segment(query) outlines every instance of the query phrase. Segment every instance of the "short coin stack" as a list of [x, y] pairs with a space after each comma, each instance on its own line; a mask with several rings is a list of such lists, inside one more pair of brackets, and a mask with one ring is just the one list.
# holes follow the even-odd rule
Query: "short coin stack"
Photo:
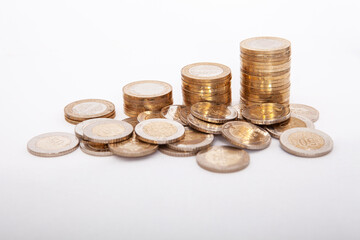
[[229, 105], [231, 102], [231, 72], [230, 68], [222, 64], [205, 62], [201, 62], [188, 65], [182, 68], [181, 72], [182, 78], [182, 89], [183, 101], [186, 106], [190, 106], [198, 102], [211, 102], [224, 104]]
[[133, 82], [128, 84], [123, 87], [124, 109], [125, 114], [131, 117], [137, 117], [139, 113], [146, 111], [160, 111], [164, 107], [173, 104], [172, 91], [172, 87], [167, 83], [161, 81], [149, 80], [145, 80], [143, 81], [139, 81]]
[[241, 89], [240, 93], [241, 99], [244, 108], [248, 109], [248, 114], [243, 116], [250, 121], [256, 124], [268, 125], [284, 121], [290, 117], [289, 103], [290, 93], [290, 69], [291, 43], [287, 40], [275, 37], [256, 37], [244, 40], [240, 44], [241, 56]]

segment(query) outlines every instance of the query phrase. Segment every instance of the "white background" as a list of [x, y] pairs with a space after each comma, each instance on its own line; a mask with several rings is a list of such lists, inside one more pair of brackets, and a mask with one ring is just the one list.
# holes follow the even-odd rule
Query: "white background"
[[[91, 1], [72, 0], [52, 1], [0, 0], [0, 11], [1, 152], [0, 169], [0, 239], [190, 239], [360, 239], [360, 213], [359, 88], [360, 58], [359, 1], [198, 1], [194, 0], [176, 1]], [[280, 149], [278, 140], [274, 139], [267, 150], [250, 152], [251, 163], [245, 170], [230, 174], [217, 174], [205, 171], [196, 164], [195, 158], [175, 158], [157, 153], [147, 158], [132, 160], [115, 157], [100, 158], [87, 155], [79, 150], [66, 156], [51, 159], [32, 156], [26, 150], [27, 140], [43, 132], [60, 131], [72, 132], [74, 127], [63, 119], [63, 109], [66, 104], [84, 98], [103, 98], [115, 102], [118, 120], [124, 118], [122, 107], [122, 87], [131, 81], [149, 79], [163, 80], [172, 84], [174, 91], [174, 103], [182, 103], [180, 69], [187, 64], [200, 61], [210, 61], [222, 63], [231, 67], [233, 75], [233, 100], [239, 100], [239, 42], [245, 38], [265, 35], [285, 37], [292, 42], [291, 102], [312, 105], [320, 111], [320, 120], [314, 125], [334, 138], [334, 151], [326, 157], [306, 159], [289, 155]], [[227, 144], [220, 137], [214, 144]]]

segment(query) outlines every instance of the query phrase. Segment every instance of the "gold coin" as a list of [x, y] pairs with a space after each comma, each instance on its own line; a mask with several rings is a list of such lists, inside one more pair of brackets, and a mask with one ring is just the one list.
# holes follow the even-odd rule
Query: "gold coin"
[[229, 106], [221, 104], [206, 102], [199, 102], [195, 104], [191, 106], [191, 114], [195, 117], [204, 121], [214, 123], [222, 123], [233, 120], [237, 118], [237, 110]]
[[[114, 153], [110, 152], [108, 148], [97, 148], [93, 146], [92, 146], [87, 142], [82, 140], [81, 142], [80, 140], [80, 148], [84, 153], [95, 156], [112, 156], [113, 154]], [[106, 143], [105, 145], [107, 146]]]
[[240, 44], [240, 48], [242, 52], [245, 52], [251, 55], [256, 54], [280, 54], [284, 52], [290, 51], [291, 47], [291, 43], [287, 40], [282, 38], [276, 37], [255, 37], [243, 40]]
[[233, 121], [224, 124], [222, 128], [222, 136], [228, 141], [232, 144], [238, 146], [242, 148], [254, 150], [258, 150], [266, 148], [271, 144], [271, 138], [268, 132], [255, 125], [248, 122], [242, 121]]
[[218, 124], [206, 122], [194, 117], [192, 114], [189, 114], [187, 118], [188, 121], [188, 125], [192, 128], [201, 132], [208, 133], [217, 134], [221, 134], [221, 129], [223, 124]]
[[167, 119], [176, 121], [183, 125], [186, 125], [187, 123], [182, 121], [181, 116], [180, 117], [182, 108], [186, 108], [186, 106], [182, 105], [169, 105], [171, 106], [167, 106], [161, 109], [161, 116]]
[[179, 123], [175, 121], [166, 119], [153, 118], [155, 119], [149, 119], [141, 122], [135, 127], [135, 131], [139, 139], [145, 142], [156, 144], [166, 144], [178, 141], [184, 137], [185, 130], [183, 126]]
[[114, 104], [108, 101], [100, 99], [83, 99], [85, 100], [81, 100], [73, 102], [67, 105], [64, 109], [65, 116], [69, 119], [75, 121], [81, 121], [94, 118], [98, 118], [113, 114], [115, 110], [115, 108]]
[[203, 81], [199, 82], [196, 81], [192, 79], [187, 79], [182, 77], [182, 84], [189, 87], [200, 88], [215, 88], [224, 87], [228, 85], [231, 85], [231, 74], [229, 77], [225, 79], [215, 80], [210, 80], [206, 82]]
[[204, 96], [210, 96], [226, 94], [226, 93], [231, 94], [231, 86], [221, 87], [221, 88], [203, 89], [196, 89], [188, 88], [184, 86], [182, 86], [182, 91], [187, 94], [196, 94]]
[[249, 155], [246, 151], [236, 148], [228, 146], [212, 146], [211, 148], [205, 149], [201, 151], [196, 155], [196, 159], [199, 166], [209, 171], [221, 173], [228, 173], [237, 171], [241, 170], [245, 168], [249, 165], [250, 159]]
[[[87, 120], [96, 119], [114, 119], [116, 116], [115, 111], [110, 115], [106, 115], [100, 118], [93, 118]], [[78, 121], [70, 119], [69, 118], [65, 116], [65, 120], [69, 123], [74, 124], [72, 125], [76, 125], [84, 121], [88, 121], [86, 120]]]
[[198, 82], [206, 82], [210, 81], [214, 82], [217, 80], [222, 80], [228, 78], [231, 76], [231, 72], [230, 68], [224, 65], [216, 63], [204, 62], [198, 62], [200, 63], [196, 63], [188, 65], [182, 68], [181, 73], [183, 78], [188, 79], [192, 79]]
[[249, 121], [255, 124], [264, 125], [271, 125], [273, 124], [282, 122], [286, 120], [290, 117], [290, 110], [288, 106], [280, 105], [282, 104], [270, 103], [262, 103], [264, 104], [260, 104], [249, 106], [250, 107], [245, 107], [242, 112], [243, 117]]
[[272, 137], [279, 139], [282, 133], [287, 130], [293, 128], [301, 127], [314, 128], [314, 124], [313, 123], [310, 119], [291, 113], [291, 115], [289, 119], [281, 123], [280, 123], [273, 125], [266, 126], [265, 129], [269, 132]]
[[256, 76], [249, 74], [248, 74], [245, 72], [241, 72], [241, 75], [240, 75], [242, 79], [257, 81], [269, 81], [267, 82], [274, 81], [282, 81], [284, 79], [288, 79], [290, 76], [290, 72], [286, 72], [285, 74], [276, 76]]
[[333, 147], [333, 142], [330, 136], [323, 132], [315, 129], [307, 128], [293, 128], [287, 130], [281, 134], [280, 139], [280, 144], [282, 149], [291, 154], [302, 157], [319, 157], [327, 154], [332, 151]]
[[50, 132], [52, 133], [47, 133], [39, 135], [33, 138], [28, 142], [27, 147], [28, 151], [32, 154], [36, 156], [45, 157], [55, 157], [64, 155], [72, 152], [76, 150], [79, 144], [78, 138], [74, 135], [69, 133], [57, 132]]
[[128, 84], [123, 87], [123, 91], [124, 95], [138, 99], [139, 98], [154, 98], [165, 95], [170, 94], [171, 91], [172, 93], [172, 89], [171, 85], [165, 82], [153, 80], [144, 80], [142, 81], [136, 81]]
[[140, 113], [137, 118], [139, 122], [141, 122], [149, 119], [158, 118], [163, 118], [160, 111], [145, 111], [141, 113]]
[[184, 157], [195, 156], [198, 152], [198, 150], [192, 151], [178, 151], [170, 148], [166, 145], [164, 145], [159, 147], [159, 151], [163, 153], [164, 154], [175, 157]]
[[180, 117], [182, 122], [186, 124], [184, 125], [188, 125], [188, 122], [187, 117], [190, 113], [190, 107], [188, 106], [183, 107], [185, 108], [181, 108], [180, 113]]
[[104, 121], [98, 121], [90, 124], [83, 129], [84, 140], [90, 141], [96, 143], [113, 143], [123, 141], [131, 137], [133, 130], [132, 125], [126, 122], [117, 120], [108, 120]]
[[76, 125], [74, 131], [75, 131], [75, 135], [80, 139], [83, 139], [83, 132], [84, 128], [90, 124], [91, 124], [98, 121], [102, 121], [111, 120], [107, 118], [94, 118], [96, 119], [92, 119], [86, 120], [81, 122]]
[[295, 114], [298, 115], [305, 117], [309, 119], [313, 122], [316, 122], [319, 118], [319, 111], [312, 107], [307, 105], [301, 104], [290, 104], [290, 111]]
[[137, 119], [137, 117], [129, 117], [131, 118], [126, 118], [121, 120], [124, 121], [132, 125], [134, 129], [135, 127], [139, 122]]
[[199, 132], [188, 127], [185, 127], [185, 137], [179, 141], [169, 144], [165, 145], [169, 148], [177, 151], [188, 152], [196, 151], [209, 147], [212, 143], [215, 137], [211, 134], [207, 134]]

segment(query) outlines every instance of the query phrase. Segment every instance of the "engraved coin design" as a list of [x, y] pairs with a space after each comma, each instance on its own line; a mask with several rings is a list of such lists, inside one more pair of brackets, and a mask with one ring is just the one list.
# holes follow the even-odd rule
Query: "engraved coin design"
[[206, 64], [202, 64], [204, 65], [198, 65], [194, 66], [189, 69], [189, 73], [195, 76], [200, 77], [213, 77], [221, 74], [225, 71], [220, 67], [215, 65]]
[[202, 133], [187, 127], [185, 127], [185, 137], [179, 141], [169, 144], [166, 145], [167, 147], [177, 151], [193, 151], [200, 150], [206, 148], [211, 145], [214, 139], [214, 137], [212, 134], [208, 134]]
[[194, 129], [195, 129], [201, 132], [208, 133], [217, 134], [221, 134], [222, 124], [218, 124], [206, 122], [194, 117], [192, 114], [189, 114], [187, 119], [188, 121], [188, 125]]
[[227, 121], [233, 120], [237, 118], [237, 112], [235, 108], [222, 104], [213, 103], [207, 102], [199, 102], [191, 106], [191, 114], [195, 117], [204, 121], [215, 123], [223, 123]]
[[127, 95], [133, 97], [143, 98], [148, 97], [154, 97], [168, 94], [172, 91], [172, 87], [167, 83], [161, 81], [151, 80], [145, 80], [141, 81], [136, 81], [128, 84], [123, 87], [123, 93]]
[[65, 117], [71, 121], [83, 121], [88, 119], [104, 117], [108, 117], [114, 115], [115, 111], [115, 107], [114, 104], [108, 101], [100, 99], [83, 99], [85, 100], [81, 100], [73, 102], [67, 105], [64, 109]]
[[141, 122], [148, 119], [159, 118], [163, 118], [163, 117], [160, 112], [161, 111], [144, 111], [139, 114], [137, 118], [138, 122]]
[[314, 108], [313, 107], [302, 104], [290, 104], [290, 108], [291, 112], [297, 115], [305, 117], [309, 119], [313, 122], [316, 122], [319, 118], [319, 111]]
[[100, 147], [96, 147], [90, 143], [82, 140], [81, 142], [80, 140], [80, 148], [84, 153], [95, 156], [112, 156], [113, 154], [109, 149], [106, 143], [104, 146]]
[[184, 125], [188, 124], [182, 120], [181, 115], [181, 111], [187, 107], [183, 105], [169, 105], [171, 106], [167, 106], [161, 109], [161, 116], [167, 119], [176, 121], [183, 125]]
[[199, 166], [209, 171], [217, 172], [222, 173], [226, 173], [238, 171], [246, 168], [249, 164], [250, 159], [249, 154], [245, 151], [234, 147], [226, 146], [213, 146], [209, 148], [202, 150], [197, 154], [196, 159]]

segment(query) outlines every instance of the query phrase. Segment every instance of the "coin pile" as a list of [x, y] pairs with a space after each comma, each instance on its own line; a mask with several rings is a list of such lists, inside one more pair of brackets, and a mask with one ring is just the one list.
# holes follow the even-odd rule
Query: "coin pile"
[[190, 106], [198, 102], [211, 102], [224, 104], [229, 105], [231, 102], [231, 72], [230, 68], [222, 64], [205, 62], [201, 62], [188, 65], [182, 68], [181, 72], [182, 80], [182, 89], [183, 101], [185, 105]]
[[173, 104], [172, 91], [172, 87], [167, 83], [161, 81], [149, 80], [145, 80], [143, 81], [138, 81], [127, 84], [123, 88], [124, 112], [130, 117], [137, 117], [139, 113], [146, 111], [160, 111], [163, 107]]
[[[240, 91], [241, 101], [245, 109], [248, 109], [249, 114], [243, 116], [255, 124], [260, 124], [267, 125], [282, 122], [290, 117], [289, 103], [290, 93], [290, 69], [291, 43], [285, 39], [274, 37], [257, 37], [244, 40], [240, 43], [241, 73], [241, 89]], [[257, 121], [262, 119], [262, 122]]]

